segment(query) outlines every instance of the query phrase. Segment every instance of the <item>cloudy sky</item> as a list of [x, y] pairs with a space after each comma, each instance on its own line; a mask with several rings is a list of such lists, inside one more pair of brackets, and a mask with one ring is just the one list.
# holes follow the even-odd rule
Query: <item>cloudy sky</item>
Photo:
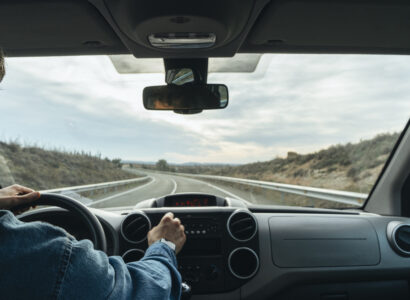
[[142, 90], [145, 86], [164, 84], [164, 74], [140, 74], [122, 75], [118, 74], [107, 56], [58, 57], [40, 58], [11, 58], [7, 60], [7, 75], [0, 85], [1, 115], [0, 120], [0, 140], [17, 140], [22, 143], [69, 150], [82, 150], [112, 158], [119, 157], [132, 160], [153, 161], [164, 158], [172, 162], [204, 162], [241, 163], [266, 160], [285, 155], [289, 150], [304, 153], [318, 150], [333, 144], [353, 142], [372, 137], [379, 133], [401, 131], [410, 116], [410, 57], [401, 56], [309, 55], [264, 55], [254, 73], [216, 73], [209, 76], [209, 83], [225, 83], [230, 89], [230, 103], [227, 109], [215, 111], [206, 111], [197, 115], [179, 115], [172, 112], [160, 112], [146, 111], [142, 104]]

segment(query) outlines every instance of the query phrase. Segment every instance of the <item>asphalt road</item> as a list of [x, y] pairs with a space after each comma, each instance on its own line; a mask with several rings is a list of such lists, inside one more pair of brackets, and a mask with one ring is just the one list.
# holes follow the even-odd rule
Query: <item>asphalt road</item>
[[206, 182], [201, 180], [194, 179], [176, 175], [161, 174], [153, 172], [145, 171], [143, 172], [150, 177], [150, 180], [142, 185], [132, 189], [118, 193], [94, 202], [95, 203], [90, 205], [97, 208], [112, 207], [132, 206], [141, 201], [153, 198], [157, 198], [166, 195], [178, 193], [195, 192], [211, 194], [224, 197], [228, 197], [246, 200], [252, 202], [257, 203], [259, 202], [250, 192], [246, 192], [232, 187], [224, 186]]

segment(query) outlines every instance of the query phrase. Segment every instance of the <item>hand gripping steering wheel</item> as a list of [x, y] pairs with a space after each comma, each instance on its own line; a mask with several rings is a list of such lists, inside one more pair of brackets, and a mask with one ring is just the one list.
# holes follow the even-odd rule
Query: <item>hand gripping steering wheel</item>
[[[56, 206], [65, 209], [79, 217], [84, 223], [87, 228], [91, 234], [91, 240], [94, 244], [94, 248], [106, 252], [107, 248], [106, 239], [104, 231], [100, 222], [94, 214], [84, 205], [78, 201], [66, 196], [58, 194], [48, 193], [41, 193], [40, 198], [33, 202], [18, 206], [13, 209], [17, 209], [16, 210], [29, 207], [34, 204], [40, 206]], [[22, 221], [24, 221], [24, 217], [23, 215]]]

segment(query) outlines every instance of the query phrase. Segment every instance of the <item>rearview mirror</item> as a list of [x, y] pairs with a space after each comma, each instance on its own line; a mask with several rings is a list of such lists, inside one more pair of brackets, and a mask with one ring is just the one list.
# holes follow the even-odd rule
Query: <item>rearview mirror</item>
[[178, 113], [189, 114], [202, 112], [202, 110], [215, 109], [222, 109], [228, 106], [228, 89], [225, 85], [219, 84], [186, 84], [180, 86], [173, 84], [162, 86], [153, 86], [144, 88], [143, 93], [143, 103], [145, 108], [149, 110], [172, 110]]

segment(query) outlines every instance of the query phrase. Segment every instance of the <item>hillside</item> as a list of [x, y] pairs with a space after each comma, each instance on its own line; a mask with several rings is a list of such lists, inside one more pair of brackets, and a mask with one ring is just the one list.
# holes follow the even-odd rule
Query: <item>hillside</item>
[[372, 139], [364, 140], [354, 144], [350, 143], [343, 145], [335, 145], [317, 152], [308, 154], [300, 154], [293, 152], [288, 152], [287, 158], [276, 158], [272, 160], [263, 162], [258, 162], [236, 166], [177, 166], [179, 172], [221, 175], [251, 179], [318, 187], [334, 189], [354, 191], [368, 193], [373, 185], [396, 141], [399, 135], [398, 133], [391, 134], [387, 133], [378, 135]]
[[24, 147], [15, 142], [8, 143], [0, 142], [0, 175], [1, 185], [6, 185], [10, 184], [10, 171], [15, 182], [38, 190], [61, 187], [95, 183], [133, 178], [135, 176], [121, 169], [120, 159], [109, 160], [108, 158], [104, 159], [84, 152], [70, 152], [51, 150], [47, 150], [37, 147]]

